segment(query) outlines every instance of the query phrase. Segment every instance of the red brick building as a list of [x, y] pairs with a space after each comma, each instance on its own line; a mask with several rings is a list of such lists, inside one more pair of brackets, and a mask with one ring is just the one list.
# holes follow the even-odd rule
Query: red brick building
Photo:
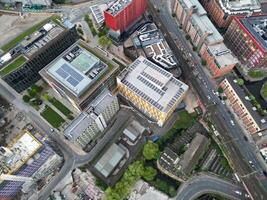
[[259, 16], [243, 17], [234, 17], [225, 35], [225, 41], [228, 46], [239, 59], [241, 63], [246, 65], [250, 68], [267, 68], [267, 15], [257, 15]]
[[105, 11], [104, 10], [105, 25], [111, 29], [116, 32], [121, 33], [123, 32], [135, 22], [138, 20], [141, 15], [145, 12], [146, 8], [146, 0], [117, 0], [114, 4]]
[[213, 21], [218, 27], [223, 28], [227, 28], [230, 24], [234, 16], [247, 15], [254, 13], [258, 13], [261, 11], [260, 4], [256, 1], [250, 0], [242, 2], [243, 1], [235, 0], [230, 0], [232, 1], [226, 0], [199, 0], [200, 2], [206, 10], [209, 15]]

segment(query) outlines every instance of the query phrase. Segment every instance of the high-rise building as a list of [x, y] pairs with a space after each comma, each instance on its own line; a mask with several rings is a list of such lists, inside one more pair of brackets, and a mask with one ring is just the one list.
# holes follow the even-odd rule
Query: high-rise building
[[69, 101], [79, 112], [86, 108], [91, 101], [106, 88], [110, 89], [114, 89], [116, 84], [116, 76], [119, 72], [119, 65], [111, 61], [107, 61], [102, 58], [95, 56], [95, 50], [89, 47], [85, 44], [79, 41], [70, 47], [43, 69], [40, 72], [42, 77], [57, 93], [60, 97], [65, 99]]
[[117, 77], [117, 81], [119, 93], [123, 96], [148, 116], [155, 120], [161, 127], [170, 116], [177, 107], [182, 100], [188, 90], [188, 86], [174, 77], [171, 73], [163, 69], [142, 56], [140, 56], [127, 68], [123, 70], [119, 76]]
[[267, 64], [267, 32], [266, 28], [267, 20], [267, 15], [257, 15], [259, 16], [243, 17], [234, 17], [225, 35], [225, 42], [237, 57], [238, 57], [242, 64], [244, 64], [249, 68], [266, 68]]
[[261, 11], [261, 7], [260, 3], [256, 0], [200, 0], [200, 2], [204, 7], [213, 21], [218, 27], [223, 28], [227, 28], [230, 24], [234, 16], [250, 15], [254, 13], [260, 13]]
[[118, 111], [120, 107], [119, 108], [119, 103], [117, 97], [112, 95], [108, 90], [105, 90], [91, 102], [88, 108], [87, 108], [76, 118], [72, 122], [64, 131], [64, 135], [72, 142], [83, 148], [101, 134], [105, 129], [110, 121]]
[[104, 10], [105, 25], [114, 31], [120, 34], [123, 32], [138, 20], [145, 11], [146, 9], [146, 0], [116, 0], [105, 12]]
[[0, 75], [3, 79], [6, 82], [14, 89], [18, 92], [21, 92], [29, 87], [41, 78], [38, 72], [53, 60], [66, 49], [70, 46], [77, 40], [78, 36], [74, 26], [72, 29], [65, 29], [51, 21], [43, 26], [41, 28], [30, 35], [26, 36], [20, 43], [0, 58]]

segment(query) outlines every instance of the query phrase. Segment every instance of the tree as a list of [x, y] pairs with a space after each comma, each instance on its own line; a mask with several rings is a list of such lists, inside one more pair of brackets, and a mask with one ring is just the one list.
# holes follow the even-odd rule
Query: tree
[[222, 97], [223, 100], [227, 100], [227, 97], [225, 96]]
[[23, 95], [23, 101], [27, 103], [30, 101], [31, 97], [27, 95]]
[[201, 64], [204, 66], [206, 66], [207, 62], [206, 60], [202, 59], [201, 60]]
[[35, 84], [34, 83], [31, 87], [31, 90], [37, 93], [41, 92], [43, 89], [43, 87], [41, 86], [39, 86]]
[[185, 36], [186, 40], [189, 40], [190, 38], [190, 36], [188, 34]]
[[172, 13], [172, 17], [176, 17], [176, 13]]
[[144, 180], [149, 181], [155, 180], [154, 179], [157, 174], [157, 170], [152, 167], [146, 167], [144, 171], [143, 176]]
[[193, 46], [193, 51], [196, 51], [197, 49], [197, 47], [195, 46]]
[[169, 186], [169, 188], [168, 193], [170, 197], [175, 197], [177, 193], [176, 189], [172, 186]]
[[51, 98], [47, 92], [45, 92], [42, 96], [43, 99], [47, 101], [50, 101], [51, 99]]
[[143, 155], [146, 160], [151, 160], [156, 159], [159, 153], [159, 149], [158, 144], [151, 142], [153, 141], [148, 141], [144, 146], [143, 151]]
[[105, 36], [101, 36], [98, 40], [99, 45], [104, 46], [102, 47], [107, 47], [108, 48], [112, 43], [112, 42], [109, 38]]
[[244, 80], [242, 78], [238, 78], [237, 80], [237, 84], [240, 86], [244, 85]]
[[219, 87], [217, 91], [218, 91], [218, 93], [222, 94], [224, 90], [223, 89], [222, 87]]

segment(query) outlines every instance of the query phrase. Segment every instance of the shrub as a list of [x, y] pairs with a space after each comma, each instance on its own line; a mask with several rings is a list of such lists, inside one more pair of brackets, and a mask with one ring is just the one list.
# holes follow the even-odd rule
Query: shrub
[[31, 97], [27, 95], [23, 95], [23, 101], [27, 103], [30, 101]]

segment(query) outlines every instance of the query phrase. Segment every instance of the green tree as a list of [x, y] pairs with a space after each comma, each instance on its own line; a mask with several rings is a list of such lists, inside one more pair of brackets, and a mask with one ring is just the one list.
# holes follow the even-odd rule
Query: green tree
[[206, 66], [207, 62], [206, 60], [202, 59], [201, 60], [201, 64], [204, 66]]
[[237, 80], [237, 84], [241, 86], [244, 85], [244, 80], [242, 78], [238, 78]]
[[168, 193], [170, 197], [175, 197], [177, 193], [176, 189], [172, 186], [169, 186]]
[[27, 91], [29, 96], [32, 98], [34, 98], [37, 94], [36, 90], [28, 89]]
[[217, 91], [218, 91], [218, 93], [222, 94], [223, 92], [223, 88], [221, 87], [219, 87]]
[[111, 47], [112, 41], [106, 36], [101, 36], [98, 40], [99, 45], [104, 46], [102, 47], [107, 47], [107, 49], [110, 45]]
[[151, 160], [156, 159], [159, 153], [159, 148], [158, 144], [151, 142], [153, 141], [148, 141], [144, 146], [143, 151], [143, 155], [146, 160]]
[[50, 101], [51, 99], [51, 98], [47, 92], [45, 92], [42, 96], [43, 99], [47, 101]]
[[30, 101], [31, 97], [27, 95], [23, 95], [23, 101], [27, 103]]
[[37, 93], [40, 93], [43, 89], [43, 87], [41, 86], [39, 86], [35, 84], [34, 83], [31, 87], [31, 90]]
[[188, 34], [185, 36], [186, 40], [189, 40], [190, 38], [190, 36]]
[[149, 181], [155, 180], [154, 179], [157, 174], [157, 170], [150, 166], [145, 168], [142, 178], [143, 176], [144, 180]]

